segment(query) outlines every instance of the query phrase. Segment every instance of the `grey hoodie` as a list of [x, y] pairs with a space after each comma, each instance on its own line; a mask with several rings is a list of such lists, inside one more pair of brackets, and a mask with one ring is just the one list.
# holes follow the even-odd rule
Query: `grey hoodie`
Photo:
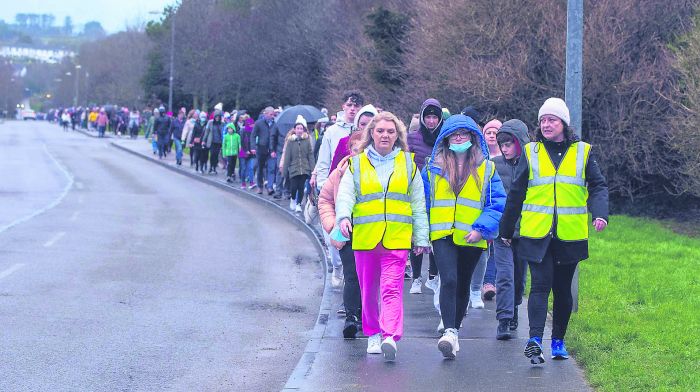
[[505, 159], [503, 155], [493, 158], [492, 160], [495, 164], [500, 177], [503, 183], [504, 188], [507, 194], [509, 193], [514, 177], [515, 170], [519, 160], [523, 153], [525, 145], [530, 142], [527, 125], [519, 119], [513, 119], [503, 123], [498, 133], [507, 133], [513, 135], [517, 140], [520, 145], [521, 155], [510, 160]]

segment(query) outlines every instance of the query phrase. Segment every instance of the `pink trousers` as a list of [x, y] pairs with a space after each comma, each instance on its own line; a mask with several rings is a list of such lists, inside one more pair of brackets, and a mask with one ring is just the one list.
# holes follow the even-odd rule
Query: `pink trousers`
[[362, 322], [363, 332], [367, 337], [381, 332], [384, 338], [391, 336], [398, 342], [403, 334], [403, 280], [405, 267], [408, 254], [408, 250], [386, 250], [381, 243], [374, 249], [369, 251], [355, 251], [356, 268], [361, 292], [362, 308]]

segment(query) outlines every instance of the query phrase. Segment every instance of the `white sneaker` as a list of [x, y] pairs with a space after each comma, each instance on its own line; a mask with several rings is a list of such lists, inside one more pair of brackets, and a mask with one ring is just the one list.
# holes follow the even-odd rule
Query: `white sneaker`
[[470, 299], [471, 307], [475, 309], [483, 309], [484, 307], [484, 303], [482, 299], [481, 298], [481, 294], [480, 290], [475, 290], [477, 291], [471, 291], [470, 294]]
[[333, 288], [338, 288], [342, 286], [343, 282], [343, 274], [341, 269], [339, 268], [334, 268], [332, 274], [331, 279], [331, 283]]
[[290, 203], [289, 206], [290, 210], [294, 211], [296, 206], [295, 200], [294, 199], [290, 199]]
[[439, 285], [437, 277], [432, 278], [434, 279], [430, 279], [430, 278], [426, 281], [425, 286], [434, 292], [438, 289], [438, 285]]
[[458, 339], [457, 332], [454, 328], [449, 328], [445, 330], [443, 336], [439, 340], [438, 344], [438, 348], [446, 359], [455, 359], [458, 346]]
[[381, 347], [381, 352], [383, 353], [385, 361], [394, 361], [396, 357], [397, 348], [396, 343], [393, 338], [394, 337], [389, 336], [382, 342]]
[[440, 321], [438, 326], [436, 330], [438, 334], [443, 334], [445, 331], [443, 320], [440, 317]]
[[295, 208], [295, 212], [302, 212], [301, 204], [296, 204]]
[[380, 354], [382, 353], [381, 344], [381, 340], [382, 336], [380, 332], [376, 334], [371, 336], [368, 339], [367, 353], [370, 354]]
[[410, 290], [410, 294], [421, 294], [422, 292], [422, 282], [421, 278], [418, 278], [413, 280]]

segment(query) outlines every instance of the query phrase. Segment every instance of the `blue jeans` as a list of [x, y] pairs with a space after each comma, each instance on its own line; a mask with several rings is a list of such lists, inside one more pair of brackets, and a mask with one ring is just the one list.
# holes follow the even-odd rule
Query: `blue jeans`
[[498, 266], [494, 259], [495, 259], [494, 254], [494, 246], [490, 246], [488, 250], [489, 255], [486, 266], [486, 269], [483, 281], [484, 284], [489, 283], [495, 285], [496, 281]]
[[278, 170], [277, 163], [278, 159], [273, 157], [269, 156], [266, 163], [267, 183], [267, 189], [271, 191], [273, 189], [279, 169]]
[[256, 158], [254, 157], [250, 157], [246, 158], [240, 158], [239, 169], [239, 176], [242, 182], [248, 182], [252, 184], [255, 180], [254, 175], [254, 170]]
[[486, 267], [488, 256], [488, 252], [482, 252], [478, 261], [471, 276], [471, 281], [470, 290], [474, 292], [480, 292], [481, 288], [483, 284]]
[[176, 151], [176, 160], [179, 164], [182, 160], [183, 154], [183, 150], [181, 141], [179, 139], [175, 138], [176, 139], [173, 139], [175, 145]]
[[154, 137], [151, 143], [152, 145], [153, 154], [158, 153], [159, 149], [158, 148], [158, 142], [157, 142], [155, 137]]

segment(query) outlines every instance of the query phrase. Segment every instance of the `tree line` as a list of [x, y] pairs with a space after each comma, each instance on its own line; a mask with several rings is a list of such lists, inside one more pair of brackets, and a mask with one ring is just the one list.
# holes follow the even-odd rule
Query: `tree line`
[[[242, 108], [255, 112], [265, 106], [304, 103], [338, 109], [340, 93], [349, 88], [361, 89], [371, 102], [409, 119], [426, 97], [436, 97], [453, 112], [471, 104], [485, 114], [482, 120], [519, 118], [535, 129], [537, 109], [548, 96], [564, 96], [566, 31], [566, 1], [558, 0], [532, 1], [442, 0], [434, 2], [411, 0], [352, 1], [334, 0], [219, 0], [208, 2], [182, 0], [177, 6], [166, 8], [160, 21], [150, 23], [130, 41], [110, 37], [84, 48], [95, 53], [119, 51], [126, 60], [110, 66], [128, 67], [128, 72], [105, 72], [105, 83], [130, 85], [116, 96], [117, 87], [103, 89], [121, 103], [167, 101], [171, 29], [175, 25], [174, 98], [176, 106], [210, 108], [217, 102], [224, 102], [226, 108]], [[583, 138], [599, 147], [599, 162], [609, 181], [611, 195], [624, 206], [657, 215], [698, 205], [700, 198], [700, 148], [694, 139], [700, 120], [700, 35], [697, 0], [639, 2], [632, 0], [602, 0], [585, 3], [584, 56]], [[90, 80], [96, 90], [102, 81]]]

